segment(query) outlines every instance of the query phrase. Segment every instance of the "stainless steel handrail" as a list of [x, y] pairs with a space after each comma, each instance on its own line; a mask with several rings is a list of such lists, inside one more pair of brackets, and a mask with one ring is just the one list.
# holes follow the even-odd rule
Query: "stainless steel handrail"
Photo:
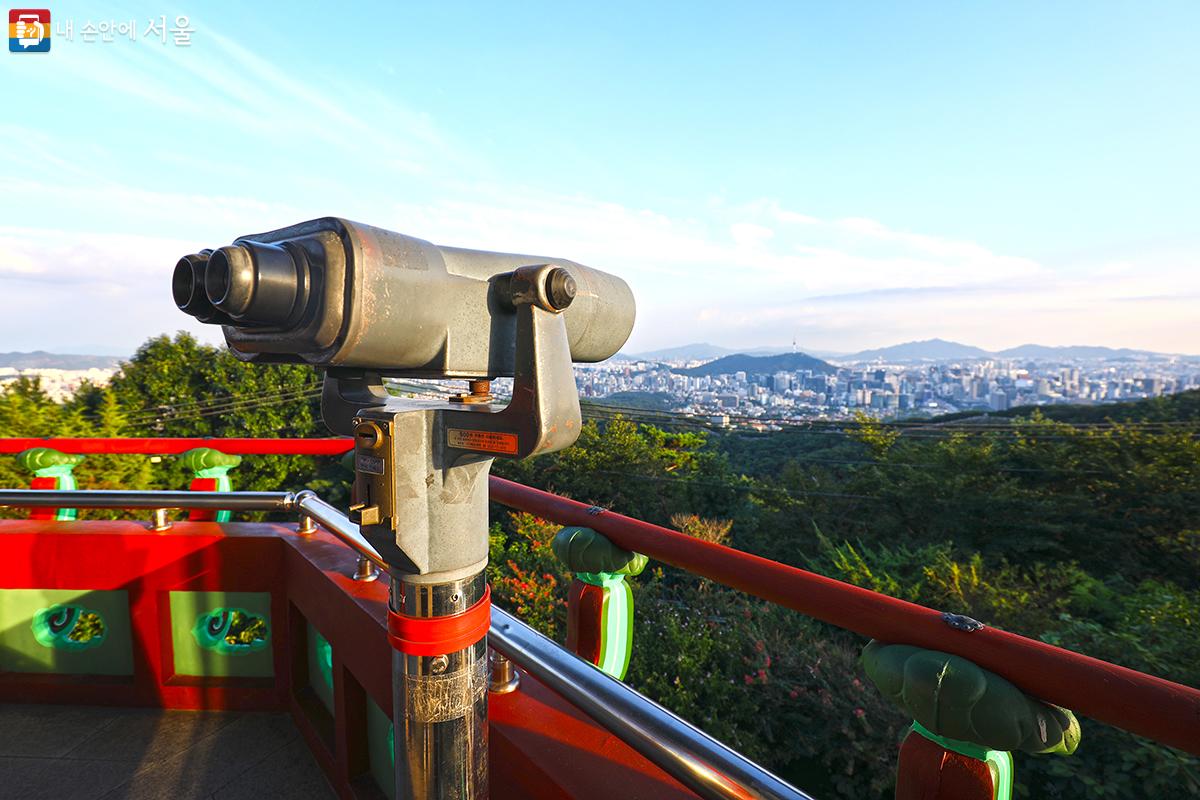
[[810, 800], [812, 798], [642, 695], [556, 644], [503, 610], [493, 605], [488, 644], [698, 795], [711, 800], [745, 800], [750, 797], [765, 800]]
[[359, 526], [334, 507], [322, 500], [312, 491], [303, 491], [298, 494], [296, 505], [299, 511], [322, 526], [336, 537], [373, 563], [377, 567], [386, 574], [390, 571], [389, 566], [379, 554], [362, 536]]
[[0, 490], [0, 506], [19, 507], [115, 508], [122, 509], [216, 509], [236, 511], [269, 511], [298, 512], [318, 523], [339, 539], [384, 571], [388, 570], [387, 564], [375, 549], [363, 538], [358, 526], [339, 511], [308, 490], [297, 492], [204, 492], [161, 490]]
[[195, 508], [240, 511], [295, 511], [300, 493], [235, 491], [227, 492], [205, 492], [158, 490], [62, 490], [10, 489], [0, 491], [0, 506], [21, 507], [113, 508], [126, 509], [190, 509]]

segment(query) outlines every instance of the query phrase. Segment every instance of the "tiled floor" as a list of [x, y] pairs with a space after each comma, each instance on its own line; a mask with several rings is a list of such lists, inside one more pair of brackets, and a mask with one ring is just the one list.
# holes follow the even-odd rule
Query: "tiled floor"
[[332, 800], [335, 795], [287, 714], [166, 711], [161, 710], [40, 705], [0, 704], [0, 798], [7, 800], [245, 800]]

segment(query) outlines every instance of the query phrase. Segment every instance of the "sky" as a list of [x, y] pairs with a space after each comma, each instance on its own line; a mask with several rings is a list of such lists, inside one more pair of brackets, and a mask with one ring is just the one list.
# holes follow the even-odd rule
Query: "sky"
[[[260, 4], [215, 2], [114, 4], [101, 2], [53, 4], [50, 53], [0, 53], [0, 349], [127, 355], [149, 336], [184, 329], [218, 342], [220, 330], [193, 323], [171, 303], [168, 278], [179, 255], [318, 216], [338, 215], [443, 244], [564, 257], [623, 276], [638, 297], [638, 319], [626, 353], [701, 341], [732, 347], [789, 346], [839, 353], [936, 336], [996, 350], [1023, 343], [1108, 345], [1200, 354], [1200, 2], [518, 3]], [[192, 32], [189, 47], [146, 35], [147, 21], [184, 15]], [[133, 20], [137, 38], [83, 41], [84, 24]]]

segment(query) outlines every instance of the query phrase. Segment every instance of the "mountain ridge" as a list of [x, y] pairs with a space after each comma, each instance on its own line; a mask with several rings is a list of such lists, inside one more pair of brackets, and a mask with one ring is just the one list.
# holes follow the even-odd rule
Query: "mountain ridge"
[[931, 339], [907, 342], [880, 348], [865, 350], [842, 357], [842, 361], [869, 361], [879, 359], [912, 360], [951, 360], [989, 357], [990, 353], [982, 348], [937, 338]]
[[970, 345], [934, 338], [867, 350], [832, 359], [841, 363], [850, 363], [866, 361], [945, 361], [993, 358], [1040, 360], [1066, 359], [1072, 360], [1125, 359], [1181, 355], [1130, 348], [1117, 348], [1083, 345], [1051, 346], [1029, 343], [997, 351], [990, 351]]
[[0, 367], [19, 369], [52, 369], [79, 370], [95, 368], [104, 369], [117, 367], [123, 359], [115, 356], [104, 356], [80, 354], [61, 354], [38, 350], [26, 352], [17, 351], [9, 352], [0, 352]]
[[729, 348], [705, 342], [701, 342], [635, 353], [619, 353], [616, 358], [638, 361], [705, 360], [740, 354], [760, 356], [775, 355], [786, 352], [788, 348], [761, 347], [746, 349]]
[[[836, 363], [853, 363], [875, 361], [915, 362], [928, 361], [947, 361], [998, 358], [1040, 360], [1065, 359], [1091, 360], [1100, 359], [1130, 359], [1167, 356], [1200, 357], [1132, 348], [1114, 348], [1103, 346], [1079, 345], [1054, 346], [1029, 343], [995, 351], [935, 337], [849, 353], [808, 349], [800, 351], [810, 356]], [[618, 353], [613, 360], [636, 361], [707, 361], [741, 354], [756, 357], [781, 355], [793, 352], [792, 348], [782, 347], [730, 348], [703, 341], [636, 353]]]
[[692, 376], [709, 376], [733, 373], [743, 371], [749, 374], [770, 374], [781, 371], [790, 372], [801, 370], [810, 370], [827, 374], [836, 373], [837, 367], [823, 360], [801, 352], [789, 352], [770, 356], [757, 356], [741, 353], [725, 356], [696, 367], [688, 368], [672, 368], [672, 372]]

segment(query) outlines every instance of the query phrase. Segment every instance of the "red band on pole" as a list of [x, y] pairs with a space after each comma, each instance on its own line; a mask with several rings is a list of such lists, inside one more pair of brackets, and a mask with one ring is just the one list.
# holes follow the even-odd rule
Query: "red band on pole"
[[462, 650], [481, 640], [487, 633], [490, 626], [490, 586], [487, 586], [481, 599], [465, 611], [454, 615], [428, 618], [411, 616], [388, 610], [388, 636], [393, 648], [409, 655], [426, 656], [444, 655]]

